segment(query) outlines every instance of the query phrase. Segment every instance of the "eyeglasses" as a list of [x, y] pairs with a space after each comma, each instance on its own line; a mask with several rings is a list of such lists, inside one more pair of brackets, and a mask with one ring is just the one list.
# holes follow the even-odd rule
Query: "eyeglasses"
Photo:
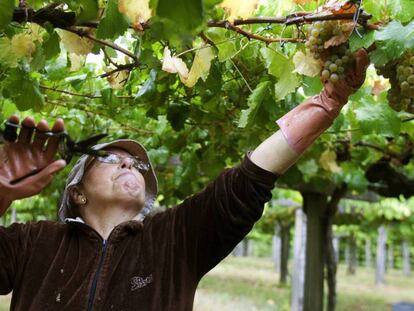
[[135, 156], [121, 156], [117, 154], [108, 152], [107, 151], [105, 155], [95, 157], [98, 161], [102, 163], [113, 164], [118, 164], [122, 163], [123, 159], [127, 157], [128, 158], [133, 162], [132, 166], [138, 170], [139, 172], [144, 173], [148, 172], [150, 168], [150, 165], [141, 160], [139, 157]]

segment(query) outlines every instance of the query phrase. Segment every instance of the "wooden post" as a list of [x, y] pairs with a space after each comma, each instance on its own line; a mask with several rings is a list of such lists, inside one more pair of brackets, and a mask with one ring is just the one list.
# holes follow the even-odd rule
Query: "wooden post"
[[392, 244], [390, 242], [387, 252], [387, 268], [390, 272], [394, 267], [394, 249]]
[[335, 259], [337, 263], [339, 263], [340, 255], [340, 238], [338, 236], [334, 236], [333, 243], [334, 248], [335, 252]]
[[316, 193], [302, 193], [303, 199], [304, 209], [307, 215], [307, 237], [306, 254], [305, 277], [304, 302], [304, 311], [323, 311], [324, 301], [324, 271], [326, 252], [326, 236], [325, 238], [326, 227], [327, 195]]
[[278, 273], [280, 272], [281, 252], [281, 245], [280, 232], [278, 223], [276, 223], [275, 226], [275, 232], [272, 239], [272, 256], [276, 272]]
[[347, 272], [348, 275], [355, 275], [356, 271], [357, 261], [357, 254], [356, 247], [357, 249], [356, 241], [354, 233], [351, 233], [351, 234], [348, 239], [349, 251], [349, 258]]
[[297, 311], [302, 311], [303, 309], [305, 270], [306, 239], [307, 225], [306, 215], [301, 208], [296, 209], [295, 218], [294, 245], [294, 249], [292, 279], [291, 309]]
[[386, 247], [387, 231], [384, 225], [381, 225], [378, 229], [377, 249], [376, 258], [376, 284], [385, 284], [385, 277], [386, 255]]
[[283, 225], [282, 223], [281, 228], [281, 252], [280, 273], [280, 284], [287, 284], [288, 270], [289, 248], [290, 240], [290, 226], [288, 225]]
[[365, 264], [366, 268], [371, 268], [372, 266], [372, 261], [371, 244], [371, 240], [368, 236], [365, 241]]
[[403, 266], [403, 270], [404, 276], [409, 277], [411, 276], [410, 265], [410, 252], [409, 245], [407, 240], [404, 240], [402, 246]]

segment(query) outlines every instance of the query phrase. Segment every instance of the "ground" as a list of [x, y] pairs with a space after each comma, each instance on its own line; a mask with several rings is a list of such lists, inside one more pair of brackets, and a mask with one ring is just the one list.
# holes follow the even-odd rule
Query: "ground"
[[[229, 257], [208, 274], [200, 283], [196, 296], [194, 311], [209, 311], [213, 310], [228, 311], [240, 310], [245, 311], [276, 311], [289, 311], [290, 286], [278, 286], [278, 275], [274, 270], [272, 262], [266, 258], [241, 258]], [[359, 267], [355, 276], [346, 276], [346, 267], [340, 264], [338, 274], [338, 302], [337, 311], [389, 311], [391, 304], [404, 301], [414, 303], [414, 277], [408, 278], [404, 277], [401, 271], [393, 270], [386, 274], [387, 285], [379, 286], [374, 285], [375, 275], [375, 270]], [[0, 311], [8, 310], [10, 296], [0, 296]]]

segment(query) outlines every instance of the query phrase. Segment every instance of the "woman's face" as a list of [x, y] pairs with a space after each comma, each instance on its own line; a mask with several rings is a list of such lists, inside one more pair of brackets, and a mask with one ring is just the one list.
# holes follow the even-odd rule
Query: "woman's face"
[[119, 155], [122, 159], [121, 163], [116, 164], [104, 163], [100, 162], [95, 158], [88, 167], [82, 182], [82, 186], [89, 203], [97, 202], [101, 202], [117, 204], [125, 206], [137, 206], [138, 210], [142, 209], [145, 203], [145, 181], [143, 176], [133, 165], [133, 160], [130, 154], [123, 149], [115, 148], [108, 148], [104, 150]]

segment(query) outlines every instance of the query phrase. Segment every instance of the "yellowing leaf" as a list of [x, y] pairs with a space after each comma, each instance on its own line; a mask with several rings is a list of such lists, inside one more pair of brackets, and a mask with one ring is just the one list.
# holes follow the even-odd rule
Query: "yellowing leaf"
[[18, 63], [18, 59], [14, 52], [12, 48], [11, 41], [10, 39], [6, 37], [2, 37], [1, 39], [0, 37], [0, 62], [1, 64], [12, 68], [17, 67]]
[[86, 57], [85, 55], [81, 55], [74, 53], [69, 53], [69, 57], [71, 65], [70, 70], [71, 71], [77, 71], [81, 69], [85, 63]]
[[337, 173], [341, 172], [341, 168], [337, 165], [336, 160], [336, 154], [335, 152], [328, 149], [322, 153], [320, 157], [319, 162], [323, 169], [324, 169], [333, 173]]
[[121, 71], [115, 72], [114, 74], [110, 75], [107, 79], [113, 89], [122, 89], [127, 81], [129, 76], [129, 71], [127, 70], [123, 70]]
[[70, 53], [74, 53], [80, 55], [86, 55], [91, 52], [92, 49], [94, 45], [94, 43], [90, 40], [86, 38], [65, 30], [59, 29], [55, 30], [57, 31], [66, 50]]
[[141, 23], [145, 22], [151, 17], [152, 13], [149, 7], [149, 0], [119, 0], [118, 7], [119, 11], [127, 16], [136, 30], [142, 30]]
[[299, 51], [294, 55], [293, 60], [295, 67], [295, 72], [297, 72], [304, 75], [312, 77], [317, 75], [320, 73], [321, 67], [320, 62], [312, 57], [313, 56], [307, 53], [306, 54], [301, 51]]
[[204, 47], [196, 51], [195, 57], [187, 79], [182, 78], [180, 77], [182, 82], [188, 87], [192, 87], [195, 85], [199, 78], [201, 78], [205, 81], [209, 73], [210, 68], [212, 59], [215, 57], [214, 53], [211, 47]]
[[171, 53], [168, 47], [165, 47], [164, 52], [163, 62], [162, 66], [162, 70], [171, 73], [178, 73], [182, 79], [187, 79], [189, 74], [188, 69], [186, 65], [180, 58], [171, 56]]
[[229, 14], [228, 20], [232, 21], [237, 18], [246, 18], [251, 17], [251, 16], [257, 7], [257, 5], [259, 1], [257, 0], [225, 0], [219, 5], [222, 7], [226, 10]]
[[42, 32], [43, 32], [43, 28], [37, 24], [33, 23], [29, 23], [29, 28], [27, 31], [27, 32], [31, 37], [32, 41], [37, 41], [40, 43], [44, 42], [43, 41], [43, 37]]
[[31, 55], [35, 52], [36, 48], [36, 47], [31, 38], [30, 35], [24, 33], [20, 33], [12, 37], [11, 44], [12, 49], [14, 52], [17, 58], [26, 57], [31, 57]]

